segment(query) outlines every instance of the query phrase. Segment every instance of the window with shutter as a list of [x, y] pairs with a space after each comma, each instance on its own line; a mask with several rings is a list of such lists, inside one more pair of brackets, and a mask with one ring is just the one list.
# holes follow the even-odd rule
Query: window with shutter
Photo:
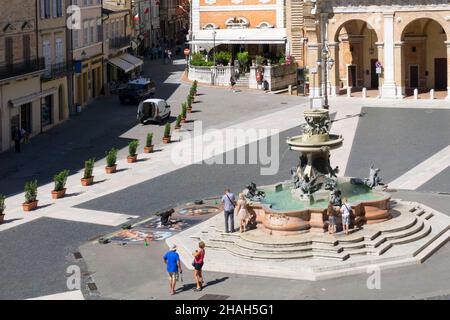
[[57, 15], [58, 17], [62, 17], [63, 15], [63, 0], [57, 0]]
[[63, 62], [63, 47], [62, 38], [56, 38], [55, 45], [55, 63], [59, 64]]
[[45, 66], [48, 71], [50, 69], [51, 61], [51, 48], [50, 41], [46, 40], [44, 40], [42, 46], [43, 44], [43, 54], [45, 61]]
[[5, 62], [8, 66], [9, 65], [13, 64], [13, 40], [11, 37], [7, 37], [6, 39], [5, 37]]
[[57, 17], [57, 0], [52, 0], [52, 16], [53, 18]]
[[23, 35], [23, 57], [24, 61], [29, 62], [31, 57], [31, 51], [30, 40], [30, 36], [28, 35]]
[[40, 15], [41, 19], [45, 19], [45, 1], [47, 0], [40, 0]]
[[45, 0], [45, 18], [50, 18], [51, 16], [51, 0]]
[[72, 36], [74, 50], [75, 49], [79, 47], [79, 37], [78, 39], [79, 35], [78, 30], [72, 30]]

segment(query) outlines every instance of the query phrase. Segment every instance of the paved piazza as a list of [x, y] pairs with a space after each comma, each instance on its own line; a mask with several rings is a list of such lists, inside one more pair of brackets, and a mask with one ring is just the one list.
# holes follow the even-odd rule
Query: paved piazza
[[[340, 260], [309, 261], [275, 259], [270, 262], [240, 257], [231, 247], [206, 246], [205, 289], [200, 293], [191, 290], [194, 286], [190, 254], [202, 230], [214, 228], [222, 238], [223, 215], [216, 199], [228, 186], [236, 193], [252, 180], [258, 185], [268, 185], [291, 179], [290, 170], [298, 161], [298, 154], [289, 150], [285, 140], [300, 133], [304, 121], [302, 112], [310, 107], [307, 98], [248, 90], [233, 92], [225, 88], [199, 87], [199, 95], [188, 123], [172, 136], [174, 142], [166, 146], [160, 143], [164, 127], [153, 124], [136, 126], [134, 106], [120, 106], [114, 97], [100, 99], [72, 120], [32, 140], [20, 156], [9, 152], [0, 155], [0, 192], [8, 195], [6, 222], [0, 226], [0, 264], [2, 268], [0, 299], [198, 299], [206, 294], [222, 295], [234, 299], [404, 299], [450, 298], [450, 247], [447, 242], [450, 211], [450, 107], [448, 100], [389, 100], [335, 97], [330, 100], [331, 133], [344, 136], [343, 146], [331, 152], [332, 165], [340, 168], [340, 176], [368, 177], [370, 165], [381, 169], [381, 175], [396, 203], [392, 208], [402, 213], [386, 223], [383, 233], [378, 234], [368, 227], [347, 237], [340, 232], [334, 236], [324, 236], [337, 246], [361, 237], [370, 242], [385, 236], [385, 246], [393, 244], [387, 252], [376, 257], [360, 255]], [[273, 136], [274, 131], [261, 130], [259, 135], [229, 146], [222, 142], [209, 154], [194, 152], [195, 157], [184, 163], [173, 161], [176, 149], [204, 136], [188, 136], [201, 121], [203, 129], [216, 129], [217, 134], [225, 135], [229, 129], [276, 129], [280, 134]], [[184, 65], [177, 60], [173, 66], [145, 62], [145, 73], [155, 75], [160, 95], [172, 105], [172, 115], [177, 115], [190, 84], [181, 81]], [[179, 216], [187, 222], [180, 230], [159, 230], [152, 225], [155, 212], [170, 207], [182, 208], [186, 203], [206, 198], [220, 210], [202, 215]], [[176, 295], [168, 296], [166, 275], [162, 258], [169, 242], [178, 244], [184, 266], [184, 281]], [[279, 161], [275, 174], [263, 175], [261, 169], [268, 167], [259, 156], [254, 164], [208, 164], [212, 157], [225, 159], [227, 154], [245, 154], [248, 161], [263, 140]], [[125, 161], [129, 139], [139, 139], [143, 143], [148, 131], [154, 131], [155, 153], [139, 155], [140, 162], [129, 164]], [[21, 210], [23, 181], [35, 176], [39, 182], [39, 210], [26, 214]], [[72, 170], [67, 185], [68, 196], [57, 201], [51, 199], [51, 176], [64, 167]], [[386, 265], [381, 268], [379, 289], [368, 289], [368, 262], [381, 264], [391, 255], [397, 255], [395, 268]], [[133, 229], [151, 233], [155, 238], [146, 245], [121, 241], [123, 224], [133, 224]], [[98, 160], [94, 170], [96, 183], [88, 188], [81, 187], [79, 181], [84, 159], [93, 156]], [[120, 148], [117, 174], [104, 174], [104, 152], [113, 146]], [[74, 290], [66, 286], [73, 266], [81, 267], [82, 287]], [[396, 237], [400, 232], [425, 234], [417, 244], [403, 244]], [[265, 238], [256, 230], [242, 236], [252, 241]], [[419, 204], [426, 209], [420, 213], [409, 210]], [[120, 239], [101, 245], [98, 238]], [[299, 238], [294, 241], [315, 242], [312, 238]], [[338, 273], [329, 273], [337, 265], [341, 265]], [[104, 122], [105, 111], [112, 117]], [[347, 251], [338, 249], [339, 256]]]

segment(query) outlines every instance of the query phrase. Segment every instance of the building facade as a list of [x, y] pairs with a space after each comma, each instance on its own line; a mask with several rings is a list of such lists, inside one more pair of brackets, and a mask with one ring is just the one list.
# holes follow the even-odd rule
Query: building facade
[[208, 50], [214, 46], [221, 46], [225, 49], [235, 53], [241, 51], [248, 51], [250, 56], [261, 55], [270, 55], [285, 54], [289, 52], [289, 47], [287, 44], [287, 37], [285, 25], [285, 13], [284, 0], [192, 0], [192, 26], [193, 38], [192, 42], [194, 51], [198, 51], [200, 47], [204, 48]]
[[99, 96], [103, 89], [103, 51], [102, 10], [102, 0], [72, 0], [72, 5], [78, 6], [80, 11], [80, 16], [79, 27], [75, 27], [71, 29], [72, 58], [74, 62], [73, 87], [73, 101], [75, 106], [80, 107], [84, 107], [93, 99]]
[[369, 88], [378, 89], [382, 98], [402, 98], [410, 94], [415, 89], [422, 91], [434, 90], [443, 91], [450, 100], [450, 4], [443, 0], [422, 1], [418, 0], [386, 0], [382, 1], [368, 0], [319, 0], [314, 2], [306, 1], [304, 6], [308, 8], [305, 18], [305, 28], [308, 46], [307, 63], [310, 70], [318, 68], [318, 75], [311, 75], [310, 85], [313, 81], [317, 85], [311, 88], [311, 96], [322, 95], [325, 87], [324, 66], [317, 62], [325, 53], [335, 61], [329, 69], [328, 86], [329, 94], [335, 95], [349, 88]]
[[36, 0], [10, 0], [7, 6], [3, 4], [0, 13], [0, 151], [4, 151], [12, 147], [12, 135], [14, 130], [22, 128], [33, 135], [40, 133], [42, 128], [41, 117], [41, 99], [46, 97], [48, 93], [41, 89], [41, 76], [45, 70], [44, 60], [39, 58], [37, 26], [37, 9]]
[[41, 89], [49, 94], [41, 100], [41, 123], [42, 131], [48, 130], [55, 125], [65, 120], [69, 117], [68, 101], [68, 78], [71, 74], [72, 65], [70, 56], [67, 49], [66, 32], [67, 28], [66, 23], [66, 8], [69, 1], [65, 0], [37, 0], [39, 14], [37, 19], [38, 51], [38, 56], [44, 58], [45, 66], [45, 71], [41, 78]]

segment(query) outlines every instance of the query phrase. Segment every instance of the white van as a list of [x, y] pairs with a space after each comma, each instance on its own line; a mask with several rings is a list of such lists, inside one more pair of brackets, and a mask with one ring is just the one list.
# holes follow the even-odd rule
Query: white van
[[137, 118], [140, 123], [143, 124], [148, 121], [155, 121], [162, 125], [163, 120], [169, 118], [171, 113], [171, 109], [170, 105], [168, 105], [166, 101], [162, 99], [147, 99], [139, 103], [137, 114]]

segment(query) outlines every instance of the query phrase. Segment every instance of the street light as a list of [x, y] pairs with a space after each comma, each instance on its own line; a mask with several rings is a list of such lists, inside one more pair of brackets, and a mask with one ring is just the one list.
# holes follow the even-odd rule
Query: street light
[[215, 67], [216, 65], [216, 58], [215, 54], [216, 56], [215, 42], [215, 38], [217, 33], [216, 30], [214, 30], [212, 31], [213, 39], [213, 62]]
[[327, 44], [324, 41], [322, 52], [323, 71], [324, 73], [324, 97], [325, 99], [323, 107], [325, 109], [329, 109], [328, 98], [328, 69], [332, 70], [331, 69], [334, 64], [334, 60], [330, 59], [330, 55]]

